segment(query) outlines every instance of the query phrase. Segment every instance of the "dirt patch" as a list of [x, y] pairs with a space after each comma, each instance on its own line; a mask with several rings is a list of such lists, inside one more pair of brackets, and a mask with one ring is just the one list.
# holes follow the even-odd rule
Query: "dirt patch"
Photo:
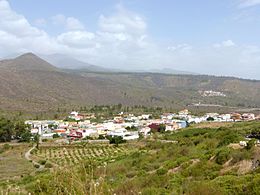
[[[178, 172], [182, 169], [181, 167], [182, 165], [179, 166], [172, 169], [170, 169], [168, 170], [168, 174], [174, 174]], [[190, 166], [192, 166], [200, 162], [200, 159], [192, 159], [190, 160], [191, 164]]]
[[191, 160], [192, 164], [190, 165], [194, 165], [200, 162], [200, 159], [193, 159]]
[[235, 170], [236, 170], [237, 173], [241, 175], [245, 174], [253, 170], [253, 164], [252, 160], [243, 160], [231, 166], [230, 164], [231, 164], [232, 159], [230, 159], [230, 160], [226, 162], [223, 166], [223, 169], [219, 172], [222, 174], [224, 174], [230, 171]]
[[181, 170], [181, 166], [179, 166], [172, 169], [169, 169], [168, 172], [168, 174], [174, 174], [180, 171]]
[[236, 150], [238, 149], [242, 149], [244, 147], [239, 145], [241, 144], [236, 143], [232, 143], [228, 145], [228, 147]]
[[251, 171], [253, 167], [253, 164], [251, 160], [244, 160], [238, 163], [238, 173], [241, 174], [245, 174]]
[[214, 128], [225, 127], [229, 127], [233, 125], [235, 123], [231, 122], [204, 122], [202, 123], [197, 124], [191, 126], [193, 127], [196, 128]]

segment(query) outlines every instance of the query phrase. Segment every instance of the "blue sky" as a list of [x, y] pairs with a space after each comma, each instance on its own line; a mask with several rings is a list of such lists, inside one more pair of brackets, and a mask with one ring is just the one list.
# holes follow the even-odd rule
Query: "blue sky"
[[42, 1], [28, 0], [0, 0], [0, 45], [0, 58], [14, 53], [31, 52], [47, 55], [57, 53], [65, 54], [84, 61], [102, 66], [132, 70], [143, 70], [163, 68], [170, 68], [208, 74], [238, 76], [238, 77], [260, 79], [260, 0], [169, 0], [160, 1], [156, 0], [97, 0], [93, 1], [87, 0], [46, 0]]

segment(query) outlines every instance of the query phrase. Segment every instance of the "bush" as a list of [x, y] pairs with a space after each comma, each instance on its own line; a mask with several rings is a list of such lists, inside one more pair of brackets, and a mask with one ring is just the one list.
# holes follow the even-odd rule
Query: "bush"
[[99, 135], [98, 138], [99, 139], [104, 140], [102, 139], [106, 139], [107, 138], [103, 135]]
[[45, 168], [52, 168], [54, 166], [50, 163], [48, 162], [45, 164]]
[[49, 140], [47, 139], [42, 139], [42, 142], [47, 142]]
[[224, 194], [222, 190], [219, 186], [212, 184], [208, 182], [198, 182], [190, 181], [192, 182], [188, 182], [185, 189], [185, 193], [183, 194], [196, 194], [211, 195], [215, 195]]
[[42, 165], [45, 165], [46, 164], [46, 160], [39, 160], [38, 163]]
[[59, 138], [60, 137], [59, 134], [55, 133], [57, 134], [53, 134], [53, 139]]
[[230, 157], [230, 150], [227, 148], [223, 148], [219, 150], [216, 155], [216, 163], [217, 163], [221, 165], [225, 163]]
[[4, 150], [8, 150], [12, 147], [8, 144], [4, 144], [3, 147]]
[[255, 144], [256, 140], [254, 139], [252, 139], [248, 141], [246, 147], [244, 147], [248, 150], [249, 150], [255, 146]]
[[232, 152], [232, 163], [234, 164], [238, 162], [246, 159], [250, 159], [251, 154], [249, 154], [251, 153], [245, 150], [234, 150], [236, 151]]
[[163, 168], [158, 169], [156, 172], [158, 175], [163, 175], [167, 173], [167, 170]]
[[125, 143], [127, 141], [123, 140], [123, 137], [119, 136], [113, 136], [115, 137], [109, 136], [107, 136], [108, 140], [109, 138], [110, 144], [115, 144], [116, 146], [122, 143]]
[[1, 147], [0, 148], [0, 154], [10, 149], [11, 148], [12, 148], [9, 144], [5, 144]]
[[218, 146], [219, 147], [227, 145], [231, 143], [235, 143], [239, 141], [240, 139], [239, 135], [235, 133], [231, 133], [225, 136], [224, 137], [219, 143]]
[[209, 117], [208, 116], [207, 121], [214, 121], [214, 118], [213, 117]]

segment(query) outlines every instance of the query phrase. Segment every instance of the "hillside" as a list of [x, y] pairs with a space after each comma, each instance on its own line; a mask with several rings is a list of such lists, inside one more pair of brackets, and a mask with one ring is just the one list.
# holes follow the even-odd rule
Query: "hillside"
[[[152, 73], [93, 73], [86, 71], [70, 71], [57, 68], [33, 54], [29, 53], [13, 59], [0, 61], [0, 109], [5, 110], [18, 110], [32, 112], [46, 111], [55, 110], [59, 107], [66, 107], [71, 108], [77, 106], [100, 104], [116, 104], [121, 103], [125, 105], [161, 106], [171, 108], [182, 108], [196, 103], [226, 106], [241, 107], [260, 107], [260, 81], [245, 80], [236, 78], [193, 75], [176, 75]], [[204, 97], [201, 92], [209, 90], [225, 93], [225, 97], [208, 96]]]
[[[120, 145], [87, 143], [83, 142], [66, 145], [55, 144], [50, 142], [40, 144], [39, 150], [34, 149], [30, 158], [44, 165], [43, 171], [38, 170], [36, 174], [30, 174], [32, 171], [26, 161], [20, 155], [28, 146], [24, 145], [9, 147], [0, 146], [0, 156], [3, 160], [2, 166], [4, 171], [0, 178], [0, 190], [14, 194], [18, 194], [18, 190], [22, 190], [22, 194], [65, 194], [111, 194], [191, 194], [215, 195], [224, 194], [259, 194], [260, 170], [260, 151], [259, 144], [254, 145], [254, 140], [249, 141], [246, 147], [240, 146], [239, 141], [245, 140], [245, 136], [255, 131], [259, 132], [260, 122], [226, 123], [222, 123], [220, 127], [212, 127], [207, 123], [208, 127], [201, 128], [194, 125], [178, 131], [169, 133], [155, 133], [147, 138], [142, 138], [137, 141], [128, 142]], [[14, 155], [19, 156], [19, 170], [15, 167], [15, 172], [6, 170], [12, 170]], [[9, 188], [12, 184], [13, 188]]]

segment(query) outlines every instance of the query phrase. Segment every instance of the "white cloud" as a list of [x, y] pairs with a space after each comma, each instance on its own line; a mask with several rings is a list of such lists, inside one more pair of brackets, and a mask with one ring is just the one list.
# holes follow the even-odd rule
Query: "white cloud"
[[23, 52], [27, 51], [42, 52], [52, 52], [58, 47], [55, 41], [45, 32], [37, 28], [32, 26], [23, 15], [18, 14], [11, 9], [9, 3], [5, 0], [0, 0], [0, 30], [1, 34], [0, 39], [0, 55], [6, 55], [10, 53]]
[[160, 64], [164, 68], [169, 68], [192, 71], [207, 74], [214, 74], [223, 75], [232, 74], [238, 76], [251, 77], [260, 79], [259, 65], [260, 63], [260, 47], [252, 45], [252, 46], [235, 44], [231, 39], [212, 45], [215, 47], [195, 47], [189, 44], [165, 44], [155, 41], [150, 37], [145, 19], [136, 13], [131, 12], [118, 5], [116, 12], [110, 15], [100, 15], [98, 22], [98, 28], [96, 32], [87, 31], [82, 23], [75, 18], [62, 15], [57, 15], [51, 18], [53, 25], [64, 26], [62, 33], [56, 36], [52, 36], [42, 30], [31, 25], [23, 15], [18, 14], [10, 8], [8, 1], [4, 0], [0, 0], [0, 56], [4, 56], [12, 53], [25, 52], [33, 52], [41, 54], [49, 54], [58, 53], [70, 55], [93, 64], [101, 65], [113, 68], [130, 69], [150, 69], [159, 68]]
[[1, 0], [0, 3], [0, 24], [1, 30], [14, 35], [25, 36], [40, 36], [44, 34], [44, 32], [38, 29], [31, 26], [25, 18], [24, 16], [17, 14], [13, 11], [11, 9], [8, 2], [4, 0]]
[[191, 51], [193, 47], [191, 45], [187, 44], [183, 43], [185, 44], [179, 44], [175, 46], [169, 46], [168, 45], [167, 50], [174, 52], [189, 52]]
[[85, 28], [83, 24], [77, 19], [72, 17], [68, 17], [66, 20], [66, 26], [67, 30], [84, 30]]
[[240, 0], [239, 7], [242, 8], [250, 7], [255, 6], [260, 4], [260, 0]]
[[84, 24], [77, 19], [73, 17], [67, 17], [61, 14], [60, 14], [53, 16], [51, 19], [53, 24], [55, 25], [64, 26], [66, 30], [83, 30], [85, 29]]
[[102, 31], [114, 33], [123, 33], [121, 32], [136, 34], [141, 34], [145, 33], [147, 26], [143, 18], [134, 13], [128, 11], [121, 6], [117, 6], [117, 10], [116, 14], [112, 15], [113, 16], [106, 17], [103, 15], [100, 16], [99, 21], [99, 26]]
[[214, 44], [213, 47], [217, 48], [226, 47], [232, 47], [236, 45], [232, 40], [225, 40], [227, 41], [222, 41], [224, 42]]
[[223, 41], [222, 44], [224, 47], [230, 47], [235, 46], [235, 43], [231, 40], [225, 40], [227, 41]]
[[77, 48], [93, 47], [94, 44], [95, 34], [90, 32], [84, 31], [70, 31], [72, 32], [68, 32], [60, 34], [57, 38], [58, 42], [65, 45], [70, 47]]

